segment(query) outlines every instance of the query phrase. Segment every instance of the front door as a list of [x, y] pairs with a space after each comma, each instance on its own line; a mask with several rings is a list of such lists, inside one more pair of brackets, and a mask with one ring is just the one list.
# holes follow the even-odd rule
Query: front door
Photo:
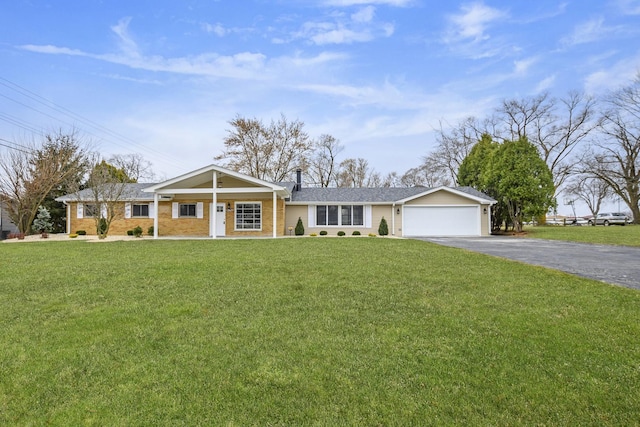
[[216, 236], [226, 236], [226, 226], [225, 215], [226, 217], [225, 207], [224, 203], [217, 203], [215, 215], [213, 213], [213, 204], [211, 204], [210, 213], [210, 218], [215, 218], [216, 224]]

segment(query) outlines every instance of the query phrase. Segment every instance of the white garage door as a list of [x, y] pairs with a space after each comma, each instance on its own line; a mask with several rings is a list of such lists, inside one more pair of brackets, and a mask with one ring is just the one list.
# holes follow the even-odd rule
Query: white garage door
[[480, 221], [479, 206], [444, 206], [440, 207], [412, 206], [405, 206], [403, 220], [403, 236], [475, 236], [481, 234], [480, 227]]

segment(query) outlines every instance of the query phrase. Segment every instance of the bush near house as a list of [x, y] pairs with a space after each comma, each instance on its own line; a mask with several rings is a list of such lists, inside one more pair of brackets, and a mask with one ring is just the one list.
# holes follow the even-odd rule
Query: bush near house
[[295, 234], [296, 236], [300, 236], [304, 235], [304, 226], [300, 216], [295, 227]]
[[382, 217], [378, 230], [378, 234], [381, 236], [385, 236], [388, 235], [388, 227], [387, 222], [384, 217]]
[[142, 237], [143, 231], [143, 230], [140, 226], [136, 226], [132, 231], [133, 231], [133, 235], [138, 238]]

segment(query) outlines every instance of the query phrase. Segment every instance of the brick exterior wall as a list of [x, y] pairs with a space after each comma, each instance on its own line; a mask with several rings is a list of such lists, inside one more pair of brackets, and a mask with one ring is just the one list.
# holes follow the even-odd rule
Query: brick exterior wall
[[[244, 200], [218, 199], [218, 203], [230, 204], [234, 210], [230, 212], [225, 208], [225, 236], [266, 237], [273, 237], [273, 202], [271, 198], [265, 199], [248, 198]], [[180, 198], [178, 203], [203, 203], [203, 218], [172, 218], [172, 201], [163, 201], [158, 203], [158, 236], [180, 236], [203, 237], [209, 236], [210, 226], [210, 209], [211, 199], [207, 200], [192, 198]], [[252, 202], [259, 201], [262, 205], [262, 229], [258, 231], [244, 230], [235, 231], [235, 202], [244, 202]], [[143, 229], [143, 234], [147, 233], [148, 228], [154, 225], [154, 218], [124, 218], [124, 212], [125, 206], [124, 202], [117, 206], [118, 216], [113, 220], [109, 231], [109, 235], [126, 235], [127, 231], [139, 226]], [[74, 233], [80, 230], [84, 230], [90, 235], [96, 235], [96, 224], [94, 218], [77, 218], [77, 203], [73, 202], [69, 204], [70, 224], [70, 233]], [[285, 204], [283, 199], [277, 199], [277, 223], [276, 236], [285, 236]]]

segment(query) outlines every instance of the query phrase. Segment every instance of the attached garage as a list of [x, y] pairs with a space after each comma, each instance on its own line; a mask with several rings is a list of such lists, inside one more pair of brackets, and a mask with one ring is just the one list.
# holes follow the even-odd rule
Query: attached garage
[[481, 236], [481, 217], [479, 205], [469, 206], [426, 206], [406, 205], [403, 210], [403, 235], [408, 237], [415, 236]]

